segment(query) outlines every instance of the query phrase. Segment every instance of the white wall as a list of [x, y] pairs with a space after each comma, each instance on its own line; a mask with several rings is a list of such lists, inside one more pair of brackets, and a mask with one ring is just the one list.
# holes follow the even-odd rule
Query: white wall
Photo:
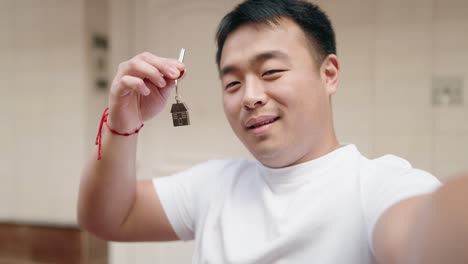
[[[442, 180], [468, 168], [467, 156], [468, 138], [466, 118], [468, 114], [468, 35], [465, 30], [468, 26], [468, 2], [463, 0], [397, 0], [360, 0], [345, 3], [341, 2], [320, 1], [328, 12], [334, 22], [338, 38], [338, 48], [343, 68], [340, 88], [335, 99], [335, 109], [338, 134], [344, 141], [357, 142], [363, 151], [372, 157], [392, 153], [408, 159], [414, 166], [431, 171]], [[464, 80], [464, 106], [433, 106], [431, 90], [434, 76], [461, 76]]]
[[432, 131], [434, 136], [433, 141], [433, 172], [443, 178], [457, 173], [468, 168], [468, 84], [468, 36], [467, 32], [468, 24], [468, 2], [463, 0], [455, 0], [445, 1], [439, 0], [434, 3], [435, 8], [433, 26], [433, 64], [433, 73], [436, 75], [459, 75], [464, 77], [464, 105], [457, 107], [449, 107], [435, 108], [432, 115], [433, 127]]
[[110, 44], [111, 40], [110, 23], [110, 9], [111, 5], [109, 0], [84, 0], [85, 45], [86, 71], [87, 76], [85, 88], [86, 98], [85, 106], [86, 126], [86, 139], [85, 143], [86, 149], [85, 157], [89, 154], [94, 146], [93, 142], [95, 139], [102, 112], [107, 104], [109, 88], [103, 90], [97, 87], [95, 82], [99, 72], [97, 64], [97, 58], [98, 54], [105, 54], [107, 68], [102, 72], [106, 73], [109, 84], [112, 80], [114, 74], [114, 67], [112, 67], [111, 60], [110, 46], [109, 45], [107, 52], [96, 48], [93, 43], [93, 36], [98, 35], [105, 36]]
[[52, 222], [62, 224], [75, 224], [77, 186], [84, 155], [85, 111], [85, 70], [84, 55], [83, 6], [82, 1], [70, 1], [48, 0], [41, 1], [27, 0], [18, 1], [4, 0], [0, 2], [0, 87], [1, 91], [0, 122], [0, 221]]

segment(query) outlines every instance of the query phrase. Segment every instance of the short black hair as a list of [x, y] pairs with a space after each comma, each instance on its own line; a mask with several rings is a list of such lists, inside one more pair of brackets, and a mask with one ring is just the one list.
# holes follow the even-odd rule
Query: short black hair
[[252, 24], [279, 24], [279, 19], [284, 18], [292, 19], [302, 29], [313, 48], [314, 54], [318, 55], [317, 63], [321, 63], [326, 56], [330, 54], [336, 54], [336, 45], [335, 34], [330, 20], [326, 14], [316, 5], [303, 0], [247, 0], [239, 5], [222, 19], [219, 25], [216, 36], [217, 46], [216, 62], [219, 68], [223, 48], [227, 37], [234, 31], [243, 25]]

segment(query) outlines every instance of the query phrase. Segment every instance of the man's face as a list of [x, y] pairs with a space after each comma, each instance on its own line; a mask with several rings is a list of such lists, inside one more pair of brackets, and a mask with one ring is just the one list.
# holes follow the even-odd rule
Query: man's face
[[288, 19], [281, 19], [279, 25], [244, 25], [229, 35], [223, 48], [220, 64], [220, 76], [223, 88], [223, 103], [226, 116], [235, 134], [258, 160], [268, 167], [282, 167], [300, 163], [315, 158], [328, 152], [324, 150], [327, 146], [336, 142], [333, 129], [330, 101], [330, 95], [335, 92], [336, 80], [328, 77], [337, 78], [338, 65], [336, 60], [336, 72], [330, 74], [329, 70], [333, 63], [327, 58], [319, 68], [310, 49], [310, 43], [298, 25]]

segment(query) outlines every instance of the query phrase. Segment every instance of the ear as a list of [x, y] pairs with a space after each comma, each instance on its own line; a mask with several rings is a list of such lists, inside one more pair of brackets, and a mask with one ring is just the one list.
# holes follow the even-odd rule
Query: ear
[[327, 89], [327, 93], [330, 95], [335, 94], [337, 89], [339, 76], [339, 61], [337, 56], [333, 54], [329, 54], [324, 60], [320, 68], [320, 73], [322, 81]]

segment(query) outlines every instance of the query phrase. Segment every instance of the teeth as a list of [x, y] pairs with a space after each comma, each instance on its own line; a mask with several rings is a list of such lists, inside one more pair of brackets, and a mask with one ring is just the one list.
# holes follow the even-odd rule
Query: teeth
[[268, 120], [258, 124], [252, 126], [252, 128], [254, 128], [264, 125], [271, 123], [275, 121], [275, 119], [271, 120]]

